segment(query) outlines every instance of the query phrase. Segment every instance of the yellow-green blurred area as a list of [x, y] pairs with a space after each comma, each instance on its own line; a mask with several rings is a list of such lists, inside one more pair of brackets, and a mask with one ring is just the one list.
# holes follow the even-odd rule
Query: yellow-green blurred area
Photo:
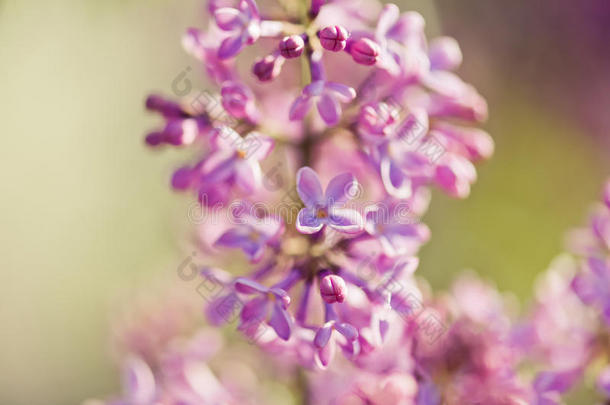
[[[180, 49], [180, 37], [187, 26], [202, 26], [206, 7], [202, 1], [134, 0], [118, 1], [0, 0], [0, 112], [2, 196], [0, 202], [0, 405], [66, 405], [118, 391], [118, 378], [108, 350], [109, 316], [118, 299], [159, 277], [175, 278], [175, 268], [183, 258], [180, 247], [187, 223], [187, 198], [170, 193], [167, 182], [172, 168], [182, 159], [180, 154], [170, 150], [155, 154], [143, 147], [143, 134], [159, 122], [143, 110], [143, 99], [151, 90], [170, 95], [171, 81], [186, 67], [198, 65]], [[476, 40], [462, 42], [465, 64], [459, 72], [488, 98], [491, 117], [486, 127], [497, 141], [495, 158], [479, 167], [479, 179], [469, 199], [456, 202], [436, 192], [426, 221], [434, 233], [431, 241], [422, 253], [419, 273], [439, 288], [446, 287], [460, 270], [473, 269], [524, 300], [531, 296], [532, 282], [562, 248], [563, 231], [584, 221], [589, 204], [597, 199], [603, 179], [610, 171], [606, 134], [593, 134], [590, 125], [539, 96], [535, 82], [489, 63], [489, 54], [478, 47], [488, 39], [471, 19], [459, 20], [468, 10], [454, 15], [455, 3], [423, 1], [405, 2], [407, 8], [419, 10], [427, 18], [429, 35], [445, 33], [444, 19], [453, 16], [452, 25], [460, 27], [459, 32], [477, 31]], [[543, 78], [559, 66], [546, 63], [545, 53], [530, 52], [514, 63], [528, 65], [530, 76]], [[556, 95], [577, 104], [597, 105], [585, 93]], [[608, 77], [588, 77], [591, 81], [607, 88]], [[463, 7], [476, 7], [477, 1], [467, 1]], [[499, 19], [498, 29], [507, 26]]]

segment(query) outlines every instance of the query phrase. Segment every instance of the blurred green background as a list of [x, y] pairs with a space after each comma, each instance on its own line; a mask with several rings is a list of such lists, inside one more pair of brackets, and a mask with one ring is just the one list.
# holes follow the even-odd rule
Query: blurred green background
[[[167, 178], [181, 156], [172, 152], [152, 153], [143, 147], [142, 135], [157, 122], [143, 111], [144, 96], [153, 90], [169, 94], [172, 79], [187, 66], [198, 66], [180, 50], [179, 38], [187, 26], [202, 25], [205, 4], [200, 1], [137, 0], [125, 1], [0, 1], [0, 109], [2, 141], [0, 167], [3, 189], [0, 205], [0, 266], [3, 275], [0, 302], [0, 405], [66, 405], [118, 391], [118, 378], [108, 350], [109, 314], [119, 299], [154, 277], [172, 273], [182, 258], [179, 247], [186, 221], [187, 201], [168, 192]], [[529, 16], [526, 1], [510, 3], [512, 14], [503, 13], [500, 2], [473, 1], [459, 2], [408, 1], [407, 8], [421, 11], [427, 19], [429, 34], [454, 34], [461, 43], [466, 60], [460, 73], [489, 99], [491, 118], [486, 127], [497, 141], [495, 158], [479, 168], [480, 177], [469, 200], [455, 202], [437, 192], [426, 220], [433, 232], [433, 240], [423, 251], [420, 273], [437, 287], [446, 287], [457, 272], [471, 267], [526, 301], [536, 276], [562, 248], [562, 232], [583, 221], [589, 203], [597, 198], [601, 183], [610, 170], [606, 124], [596, 121], [592, 109], [604, 110], [579, 82], [608, 89], [608, 77], [573, 71], [552, 61], [549, 52], [536, 52], [536, 41], [547, 39], [561, 50], [560, 32], [535, 33], [515, 45], [511, 35], [524, 35], [519, 12]], [[565, 86], [574, 75], [580, 80], [572, 87]], [[523, 51], [511, 56], [509, 45]]]

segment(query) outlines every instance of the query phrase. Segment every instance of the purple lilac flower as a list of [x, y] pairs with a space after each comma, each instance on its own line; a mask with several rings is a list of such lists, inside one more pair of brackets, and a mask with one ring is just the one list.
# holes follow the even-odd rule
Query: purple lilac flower
[[[239, 315], [239, 329], [284, 367], [334, 368], [333, 353], [339, 347], [353, 370], [345, 373], [354, 380], [325, 395], [318, 403], [414, 404], [433, 401], [436, 393], [456, 393], [457, 402], [469, 391], [476, 392], [484, 403], [496, 404], [501, 392], [515, 398], [521, 395], [520, 385], [515, 381], [503, 314], [483, 288], [457, 288], [455, 298], [462, 312], [455, 314], [433, 300], [414, 276], [419, 261], [415, 254], [430, 237], [428, 228], [418, 220], [428, 208], [431, 184], [453, 196], [466, 198], [477, 175], [472, 162], [490, 157], [494, 142], [484, 131], [470, 127], [487, 116], [484, 98], [452, 72], [461, 62], [461, 53], [455, 41], [443, 37], [427, 45], [422, 15], [372, 1], [314, 1], [305, 14], [274, 7], [260, 11], [252, 0], [214, 0], [207, 5], [216, 22], [204, 30], [190, 29], [183, 40], [186, 50], [202, 63], [215, 88], [195, 112], [191, 96], [180, 102], [152, 98], [148, 107], [161, 113], [168, 128], [148, 138], [149, 144], [193, 145], [197, 160], [175, 171], [171, 184], [176, 190], [192, 190], [206, 208], [220, 206], [221, 215], [231, 212], [225, 207], [233, 199], [258, 210], [231, 217], [222, 215], [219, 222], [198, 224], [203, 279], [218, 287], [218, 294], [208, 297], [205, 312], [213, 325], [230, 323], [229, 309]], [[428, 329], [417, 322], [428, 316], [459, 323], [449, 331], [441, 324], [440, 334], [447, 333], [448, 348], [423, 350]], [[238, 277], [225, 270], [236, 267], [230, 252], [212, 247], [240, 248], [251, 262], [240, 267]], [[443, 386], [433, 378], [440, 369], [456, 379]], [[473, 330], [486, 323], [494, 329], [473, 337]], [[479, 385], [494, 387], [493, 396], [478, 392]], [[417, 384], [425, 385], [428, 394], [416, 398]], [[467, 302], [465, 290], [480, 298], [475, 304]], [[269, 332], [257, 337], [253, 333], [269, 325]], [[252, 44], [252, 60], [241, 50]], [[307, 116], [314, 103], [318, 113]], [[333, 53], [345, 51], [351, 58]]]
[[307, 85], [303, 90], [302, 93], [294, 102], [290, 111], [290, 120], [302, 120], [305, 116], [313, 104], [315, 103], [318, 111], [321, 117], [327, 125], [331, 126], [337, 124], [341, 115], [341, 103], [350, 103], [356, 96], [355, 90], [348, 86], [339, 83], [329, 82], [319, 79]]
[[425, 224], [419, 223], [414, 224], [410, 222], [410, 218], [402, 216], [396, 204], [390, 205], [383, 204], [371, 207], [367, 207], [365, 214], [365, 229], [368, 234], [379, 242], [384, 253], [389, 256], [394, 257], [402, 255], [414, 254], [420, 246], [427, 242], [430, 236], [430, 230]]
[[314, 340], [314, 346], [318, 349], [316, 358], [322, 367], [327, 367], [334, 355], [335, 351], [335, 345], [338, 344], [346, 351], [353, 352], [357, 351], [357, 344], [358, 332], [353, 326], [346, 323], [340, 323], [332, 320], [325, 323], [316, 333]]
[[243, 139], [232, 128], [223, 127], [216, 133], [216, 148], [207, 158], [202, 161], [199, 170], [199, 182], [215, 184], [224, 183], [237, 186], [247, 193], [252, 192], [261, 187], [262, 181], [262, 171], [259, 163], [271, 152], [274, 144], [273, 140], [261, 134], [251, 133]]
[[217, 8], [214, 12], [214, 17], [216, 24], [220, 29], [230, 32], [231, 35], [223, 40], [218, 50], [218, 56], [222, 59], [227, 59], [233, 57], [239, 53], [245, 44], [251, 45], [259, 38], [261, 29], [260, 24], [260, 17], [257, 5], [254, 0], [240, 0], [238, 8], [225, 7]]
[[451, 326], [436, 345], [425, 344], [425, 333], [418, 336], [415, 356], [425, 375], [432, 379], [436, 388], [450, 404], [479, 403], [500, 405], [507, 404], [527, 404], [531, 393], [527, 386], [518, 377], [515, 371], [518, 359], [511, 343], [511, 331], [503, 299], [493, 287], [485, 284], [473, 276], [466, 276], [455, 284], [450, 295], [439, 302], [439, 314], [446, 313]]
[[256, 122], [259, 113], [256, 108], [254, 101], [254, 96], [251, 90], [245, 85], [241, 83], [232, 81], [224, 81], [221, 89], [222, 105], [227, 112], [232, 116], [239, 119], [245, 118], [252, 122]]
[[439, 37], [431, 42], [429, 48], [428, 53], [430, 61], [430, 70], [453, 70], [460, 66], [463, 58], [459, 45], [455, 39], [450, 37]]
[[248, 211], [240, 214], [236, 218], [240, 224], [236, 227], [229, 229], [220, 236], [214, 244], [217, 246], [242, 249], [252, 262], [256, 262], [261, 259], [268, 245], [277, 243], [284, 229], [281, 219], [270, 217], [259, 218]]
[[147, 135], [145, 140], [148, 145], [152, 147], [156, 147], [165, 144], [176, 146], [183, 146], [193, 144], [198, 138], [206, 136], [212, 128], [211, 121], [205, 112], [199, 112], [190, 110], [183, 106], [157, 95], [150, 95], [146, 101], [146, 106], [148, 110], [160, 113], [167, 122], [162, 130], [152, 132]]
[[290, 338], [292, 327], [292, 320], [290, 314], [286, 311], [290, 303], [290, 298], [286, 292], [282, 289], [277, 287], [267, 288], [257, 282], [244, 278], [240, 278], [235, 281], [234, 287], [237, 292], [249, 295], [259, 295], [245, 304], [240, 317], [242, 326], [248, 327], [253, 324], [258, 324], [265, 321], [272, 327], [280, 338], [286, 340]]
[[306, 234], [318, 232], [326, 225], [340, 232], [353, 233], [363, 230], [363, 218], [357, 211], [347, 208], [343, 208], [343, 204], [350, 198], [350, 194], [358, 185], [357, 181], [351, 174], [347, 173], [336, 176], [330, 182], [324, 193], [318, 176], [315, 171], [308, 167], [302, 167], [297, 174], [297, 191], [305, 206], [298, 214], [296, 227], [299, 231]]
[[610, 326], [610, 266], [607, 261], [594, 257], [590, 257], [582, 266], [582, 270], [579, 274], [575, 275], [572, 281], [572, 287], [574, 291], [582, 301], [586, 305], [598, 308], [607, 325]]
[[203, 63], [207, 74], [215, 83], [220, 84], [226, 80], [232, 80], [236, 75], [233, 69], [232, 62], [225, 60], [219, 58], [217, 50], [220, 45], [220, 41], [218, 40], [221, 36], [218, 28], [212, 27], [205, 33], [196, 28], [189, 28], [182, 39], [182, 44], [185, 51]]

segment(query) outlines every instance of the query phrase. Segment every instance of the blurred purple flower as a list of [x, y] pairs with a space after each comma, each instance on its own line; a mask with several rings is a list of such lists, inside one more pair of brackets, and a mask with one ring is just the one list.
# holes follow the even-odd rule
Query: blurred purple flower
[[317, 173], [308, 167], [302, 167], [297, 174], [297, 191], [305, 206], [299, 213], [296, 226], [299, 231], [306, 234], [319, 232], [325, 224], [340, 232], [351, 233], [359, 232], [363, 229], [364, 223], [362, 216], [355, 210], [343, 207], [343, 203], [350, 199], [358, 184], [353, 175], [346, 173], [334, 177], [330, 182], [324, 195]]
[[289, 340], [292, 330], [293, 321], [287, 310], [290, 303], [290, 298], [284, 289], [274, 287], [268, 288], [252, 280], [245, 278], [239, 278], [234, 282], [234, 287], [237, 292], [250, 295], [259, 295], [246, 303], [242, 310], [240, 318], [242, 327], [250, 328], [254, 324], [258, 324], [265, 321], [272, 327], [280, 338], [284, 340]]
[[259, 38], [261, 31], [260, 23], [261, 23], [258, 8], [254, 0], [240, 0], [238, 8], [224, 7], [215, 9], [214, 14], [214, 18], [217, 26], [224, 31], [228, 31], [232, 34], [223, 40], [218, 50], [218, 58], [225, 59], [231, 58], [237, 55], [245, 44], [251, 45]]
[[339, 83], [329, 82], [322, 80], [318, 80], [309, 84], [303, 89], [302, 93], [293, 103], [290, 110], [290, 120], [302, 120], [309, 110], [315, 101], [319, 113], [321, 117], [327, 125], [331, 126], [337, 124], [341, 115], [341, 103], [349, 103], [356, 97], [356, 93], [354, 89], [348, 86]]

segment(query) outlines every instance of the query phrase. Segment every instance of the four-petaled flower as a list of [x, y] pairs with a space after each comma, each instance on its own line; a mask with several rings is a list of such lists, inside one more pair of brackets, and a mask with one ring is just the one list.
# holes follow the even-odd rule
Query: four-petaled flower
[[607, 261], [596, 257], [589, 257], [580, 274], [575, 275], [572, 281], [572, 288], [582, 301], [586, 305], [595, 307], [599, 309], [603, 318], [608, 325], [610, 325], [610, 266]]
[[288, 340], [291, 336], [293, 320], [287, 310], [290, 303], [290, 298], [285, 290], [274, 287], [268, 288], [252, 280], [245, 278], [238, 278], [234, 283], [234, 287], [237, 292], [250, 295], [258, 294], [259, 296], [254, 298], [245, 304], [242, 310], [240, 318], [241, 320], [240, 328], [247, 330], [251, 329], [252, 325], [257, 325], [265, 321], [271, 326], [279, 337], [284, 340]]
[[[317, 350], [315, 358], [321, 368], [325, 368], [331, 361], [334, 356], [336, 344], [339, 344], [344, 351], [349, 354], [355, 354], [359, 351], [358, 332], [355, 327], [347, 323], [342, 323], [332, 320], [327, 322], [316, 332], [314, 340], [314, 345]], [[332, 332], [334, 331], [338, 332], [339, 336]]]
[[231, 128], [225, 126], [218, 130], [215, 140], [217, 148], [202, 164], [201, 170], [203, 174], [202, 181], [209, 183], [219, 183], [224, 182], [235, 184], [245, 192], [250, 193], [259, 188], [262, 183], [262, 171], [259, 162], [267, 157], [273, 148], [274, 140], [259, 133], [252, 132], [243, 138]]
[[427, 242], [430, 236], [430, 230], [424, 223], [410, 223], [408, 218], [401, 218], [401, 212], [397, 209], [398, 205], [393, 205], [390, 214], [385, 205], [377, 205], [369, 207], [365, 210], [365, 231], [379, 242], [385, 254], [391, 257], [413, 254], [418, 250], [421, 245]]
[[317, 80], [304, 87], [301, 95], [295, 100], [291, 107], [289, 116], [291, 120], [299, 120], [303, 119], [315, 100], [319, 114], [326, 124], [330, 126], [337, 124], [341, 115], [341, 102], [346, 103], [351, 102], [356, 97], [356, 93], [354, 89], [348, 86], [338, 83], [321, 80]]
[[241, 0], [239, 4], [239, 8], [225, 7], [215, 9], [214, 16], [216, 24], [222, 30], [231, 32], [231, 35], [223, 40], [218, 50], [218, 57], [221, 59], [227, 59], [237, 55], [245, 44], [251, 45], [259, 38], [261, 31], [260, 25], [261, 21], [258, 9], [254, 0]]
[[335, 177], [330, 181], [324, 195], [318, 176], [314, 170], [308, 167], [302, 167], [297, 174], [297, 191], [305, 206], [298, 214], [296, 226], [300, 232], [310, 234], [320, 231], [325, 224], [340, 232], [349, 233], [356, 233], [363, 229], [364, 221], [360, 213], [353, 209], [342, 208], [343, 203], [351, 198], [358, 186], [358, 182], [352, 174], [348, 173], [341, 174]]
[[284, 229], [281, 219], [270, 216], [260, 218], [250, 212], [253, 207], [246, 205], [250, 209], [245, 212], [234, 213], [235, 217], [240, 223], [237, 227], [231, 228], [222, 234], [214, 244], [217, 246], [242, 249], [251, 261], [255, 262], [259, 261], [262, 257], [266, 247], [278, 241]]

